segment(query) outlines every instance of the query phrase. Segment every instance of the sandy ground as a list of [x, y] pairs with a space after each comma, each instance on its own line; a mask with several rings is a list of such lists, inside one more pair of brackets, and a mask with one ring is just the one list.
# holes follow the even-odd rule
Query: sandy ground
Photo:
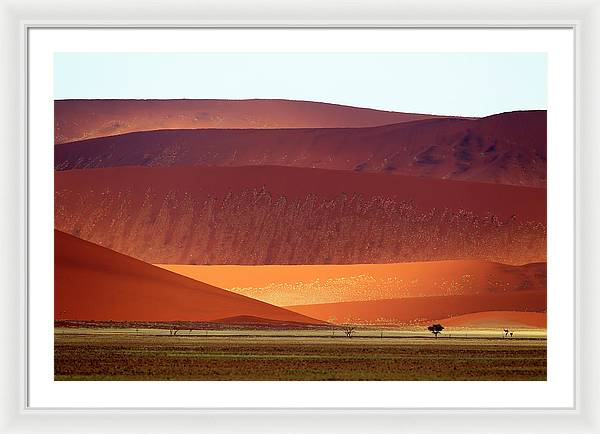
[[176, 336], [148, 331], [122, 330], [117, 333], [96, 330], [91, 332], [56, 329], [55, 334], [55, 380], [347, 380], [546, 380], [546, 340], [542, 336], [507, 339], [485, 335], [468, 335], [464, 337], [401, 336], [391, 337], [361, 336], [362, 330], [354, 338], [307, 335], [301, 335], [294, 331], [285, 336], [248, 335], [248, 330], [215, 335], [209, 330], [203, 335]]

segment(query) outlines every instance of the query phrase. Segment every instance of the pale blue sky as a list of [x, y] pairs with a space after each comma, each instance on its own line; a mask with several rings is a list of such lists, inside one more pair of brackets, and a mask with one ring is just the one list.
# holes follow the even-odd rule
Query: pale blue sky
[[56, 53], [55, 57], [54, 78], [55, 99], [100, 99], [104, 98], [161, 99], [175, 98], [202, 99], [233, 99], [274, 98], [318, 101], [395, 111], [472, 116], [481, 116], [513, 110], [547, 109], [547, 62], [545, 53]]

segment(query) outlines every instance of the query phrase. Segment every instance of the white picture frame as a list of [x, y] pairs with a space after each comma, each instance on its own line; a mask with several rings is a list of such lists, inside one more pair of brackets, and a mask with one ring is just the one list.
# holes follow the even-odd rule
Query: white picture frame
[[[4, 322], [0, 336], [3, 356], [0, 361], [0, 426], [2, 432], [137, 432], [189, 432], [201, 430], [212, 432], [436, 432], [591, 433], [600, 432], [600, 418], [593, 412], [599, 405], [600, 378], [594, 368], [600, 361], [593, 334], [598, 322], [595, 312], [600, 307], [595, 288], [600, 278], [595, 262], [600, 238], [595, 224], [599, 216], [597, 165], [600, 161], [596, 144], [600, 142], [599, 114], [600, 38], [600, 2], [576, 0], [566, 4], [543, 5], [533, 0], [490, 1], [478, 5], [462, 0], [448, 4], [442, 1], [393, 3], [379, 0], [360, 5], [341, 2], [318, 2], [313, 0], [283, 5], [266, 1], [249, 4], [236, 0], [225, 5], [214, 2], [195, 3], [179, 1], [141, 6], [132, 0], [74, 3], [64, 0], [47, 3], [40, 0], [4, 1], [0, 1], [0, 20], [3, 60], [0, 70], [0, 84], [2, 88], [0, 144], [2, 150], [1, 187], [3, 203], [0, 238], [2, 288], [0, 314]], [[28, 407], [26, 386], [27, 352], [27, 172], [27, 36], [29, 29], [45, 27], [199, 27], [519, 27], [573, 28], [575, 32], [576, 116], [575, 208], [576, 233], [576, 396], [574, 409], [506, 409], [380, 409], [350, 408], [328, 409], [158, 409], [45, 409]]]

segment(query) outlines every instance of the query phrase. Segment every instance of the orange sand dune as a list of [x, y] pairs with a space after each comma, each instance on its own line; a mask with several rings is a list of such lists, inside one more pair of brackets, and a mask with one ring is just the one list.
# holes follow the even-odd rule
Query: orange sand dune
[[444, 326], [457, 327], [481, 327], [528, 328], [546, 328], [547, 322], [547, 314], [543, 312], [527, 312], [505, 311], [489, 311], [485, 312], [481, 312], [456, 316], [439, 320]]
[[267, 99], [233, 100], [135, 100], [120, 99], [116, 100], [55, 100], [55, 143], [61, 143], [89, 138], [120, 134], [129, 132], [162, 129], [211, 128], [298, 128], [333, 127], [360, 127], [390, 124], [439, 117], [433, 115], [391, 112], [317, 102]]
[[150, 263], [246, 265], [299, 264], [391, 263], [459, 259], [477, 259], [512, 264], [543, 262], [546, 258], [546, 189], [367, 173], [302, 168], [263, 166], [252, 167], [126, 167], [55, 172], [55, 225], [57, 229]]
[[178, 275], [61, 232], [55, 230], [55, 320], [175, 321], [212, 321], [230, 317], [256, 317], [268, 320], [312, 324], [320, 324], [321, 322], [305, 316]]
[[215, 265], [185, 265], [163, 264], [157, 266], [194, 279], [279, 306], [286, 305], [311, 304], [426, 296], [455, 295], [486, 293], [502, 293], [527, 290], [546, 290], [546, 263], [541, 263], [513, 266], [484, 261], [458, 260], [454, 261], [420, 262], [393, 264], [311, 265], [271, 265], [259, 266]]
[[210, 129], [158, 130], [103, 137], [63, 144], [55, 147], [55, 169], [60, 170], [124, 166], [216, 166], [229, 167], [270, 165], [381, 173], [540, 187], [546, 186], [546, 111], [520, 111], [500, 114], [474, 120], [455, 118], [431, 119], [370, 128], [254, 129]]
[[439, 296], [352, 302], [291, 306], [286, 307], [299, 313], [326, 321], [338, 323], [377, 324], [416, 324], [453, 316], [488, 311], [509, 311], [546, 312], [546, 291], [523, 291], [506, 294], [492, 294]]

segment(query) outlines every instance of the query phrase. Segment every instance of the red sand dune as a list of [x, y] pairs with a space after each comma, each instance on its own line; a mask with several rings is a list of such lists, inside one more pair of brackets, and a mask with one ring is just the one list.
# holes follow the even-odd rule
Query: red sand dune
[[326, 170], [282, 167], [243, 167], [235, 168], [181, 167], [159, 168], [125, 167], [119, 168], [74, 170], [55, 173], [55, 225], [58, 229], [150, 263], [203, 264], [331, 264], [407, 262], [458, 259], [478, 259], [511, 264], [520, 264], [546, 261], [546, 190], [513, 186]]
[[330, 322], [339, 323], [374, 324], [418, 324], [458, 315], [488, 311], [513, 311], [546, 312], [546, 291], [523, 291], [513, 293], [448, 296], [440, 296], [364, 301], [292, 306], [286, 306], [286, 308], [302, 314]]
[[184, 277], [55, 230], [55, 320], [175, 321], [212, 321], [235, 316], [257, 317], [267, 320], [313, 324], [320, 324], [320, 321], [271, 305]]
[[259, 166], [270, 165], [384, 173], [540, 187], [546, 187], [546, 111], [524, 111], [506, 113], [473, 120], [454, 118], [432, 119], [371, 128], [242, 130], [203, 129], [148, 131], [63, 144], [55, 147], [55, 168], [60, 170], [122, 166]]
[[537, 263], [520, 266], [513, 266], [484, 261], [458, 260], [453, 261], [418, 262], [395, 264], [310, 265], [267, 265], [263, 266], [215, 265], [186, 265], [162, 264], [157, 266], [185, 276], [275, 305], [292, 305], [429, 296], [500, 293], [529, 290], [546, 290], [546, 263]]
[[528, 312], [506, 311], [488, 311], [462, 315], [447, 318], [437, 321], [448, 327], [478, 327], [482, 328], [491, 327], [516, 328], [546, 328], [547, 324], [547, 314], [544, 312]]
[[269, 99], [231, 100], [196, 100], [190, 99], [168, 100], [134, 100], [120, 99], [116, 100], [55, 100], [55, 144], [90, 138], [140, 131], [164, 129], [213, 128], [293, 128], [358, 127], [383, 125], [439, 117], [432, 115], [392, 112], [317, 102]]

